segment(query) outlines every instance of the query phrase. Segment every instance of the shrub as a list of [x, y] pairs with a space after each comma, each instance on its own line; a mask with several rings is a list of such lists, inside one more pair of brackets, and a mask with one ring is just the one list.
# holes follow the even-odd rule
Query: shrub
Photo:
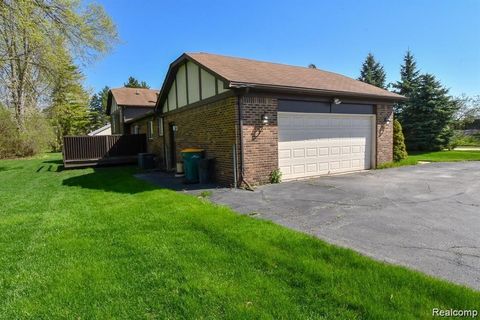
[[41, 152], [49, 150], [54, 137], [52, 128], [43, 114], [37, 111], [32, 111], [26, 114], [24, 118], [23, 130], [19, 129], [11, 111], [3, 107], [0, 107], [0, 158], [7, 158], [31, 156]]
[[394, 119], [393, 126], [393, 160], [396, 162], [406, 159], [408, 156], [408, 154], [406, 150], [405, 141], [403, 133], [401, 124], [400, 123], [397, 119]]
[[280, 169], [276, 168], [278, 169], [273, 170], [270, 175], [270, 183], [279, 183], [281, 182], [282, 174], [280, 170]]
[[480, 147], [480, 137], [478, 134], [468, 135], [465, 134], [461, 131], [456, 131], [448, 146], [449, 149], [452, 149], [458, 146], [471, 146]]

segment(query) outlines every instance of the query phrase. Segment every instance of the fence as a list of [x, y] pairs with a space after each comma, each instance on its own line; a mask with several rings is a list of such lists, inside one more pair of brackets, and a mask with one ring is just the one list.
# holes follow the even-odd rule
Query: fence
[[135, 135], [117, 135], [95, 136], [65, 136], [63, 142], [63, 159], [65, 167], [87, 166], [111, 163], [124, 163], [135, 162], [138, 153], [146, 152], [146, 134], [137, 134]]

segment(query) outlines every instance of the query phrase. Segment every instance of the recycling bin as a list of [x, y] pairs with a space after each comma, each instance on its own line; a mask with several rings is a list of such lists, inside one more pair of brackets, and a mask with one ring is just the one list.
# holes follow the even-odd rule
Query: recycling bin
[[200, 159], [203, 159], [204, 150], [195, 148], [188, 148], [181, 150], [181, 153], [184, 165], [185, 181], [187, 183], [199, 183], [199, 172], [198, 168]]

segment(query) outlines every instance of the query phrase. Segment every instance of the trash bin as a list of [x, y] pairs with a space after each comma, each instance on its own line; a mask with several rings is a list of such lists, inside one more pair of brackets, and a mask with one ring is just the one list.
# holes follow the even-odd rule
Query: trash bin
[[200, 159], [199, 162], [199, 182], [202, 184], [210, 183], [213, 181], [214, 169], [215, 158], [207, 158], [205, 159]]
[[151, 153], [139, 153], [138, 156], [138, 167], [141, 169], [151, 169], [155, 168], [155, 154]]
[[198, 183], [199, 179], [198, 164], [200, 159], [203, 158], [203, 154], [204, 150], [203, 149], [190, 148], [186, 149], [182, 149], [181, 153], [184, 165], [185, 181], [187, 183]]

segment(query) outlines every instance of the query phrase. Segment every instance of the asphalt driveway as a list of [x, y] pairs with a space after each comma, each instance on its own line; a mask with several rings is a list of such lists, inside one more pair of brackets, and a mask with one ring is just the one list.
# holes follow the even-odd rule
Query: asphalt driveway
[[351, 248], [376, 259], [410, 267], [420, 271], [480, 290], [480, 162], [464, 162], [460, 163], [434, 163], [409, 167], [372, 171], [289, 182], [259, 187], [255, 192], [225, 189], [213, 189], [211, 201], [229, 206], [239, 212], [270, 220], [293, 229], [308, 233], [335, 244]]

